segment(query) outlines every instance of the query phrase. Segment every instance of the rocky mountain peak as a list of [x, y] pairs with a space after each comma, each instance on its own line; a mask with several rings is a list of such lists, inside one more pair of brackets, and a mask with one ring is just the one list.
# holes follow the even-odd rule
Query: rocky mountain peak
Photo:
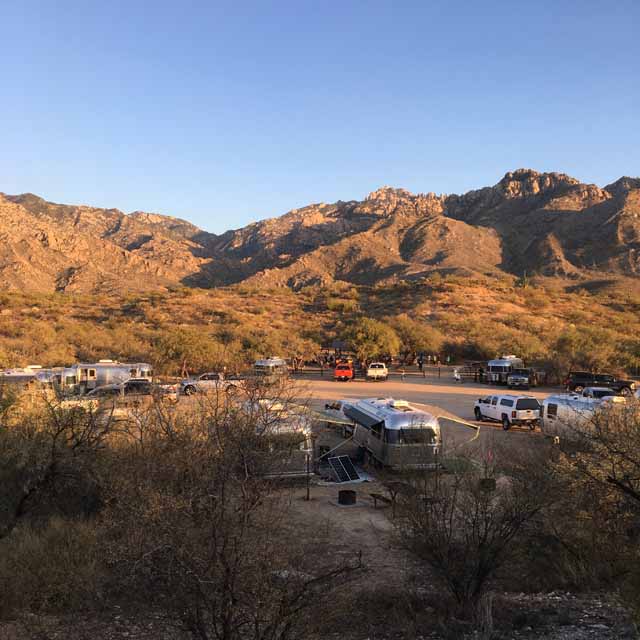
[[632, 177], [624, 176], [607, 186], [603, 189], [615, 196], [622, 195], [636, 189], [640, 189], [640, 177]]
[[580, 184], [578, 180], [562, 173], [540, 173], [531, 169], [522, 168], [514, 171], [506, 173], [502, 180], [494, 187], [499, 190], [505, 197], [510, 199], [535, 196], [541, 193], [555, 190], [560, 187], [572, 186]]
[[541, 173], [527, 168], [507, 173], [498, 184], [459, 195], [412, 194], [408, 190], [385, 186], [370, 193], [365, 200], [309, 205], [219, 236], [204, 232], [188, 222], [154, 213], [136, 212], [126, 215], [115, 209], [55, 204], [31, 194], [0, 196], [0, 288], [46, 291], [70, 290], [87, 292], [149, 290], [181, 284], [206, 287], [232, 284], [248, 280], [275, 286], [294, 286], [338, 280], [366, 284], [417, 278], [434, 271], [494, 274], [532, 272], [577, 276], [597, 268], [599, 273], [640, 274], [640, 178], [623, 177], [603, 190], [560, 173]]
[[403, 198], [411, 198], [412, 196], [411, 192], [401, 188], [396, 188], [388, 186], [384, 186], [370, 193], [366, 196], [365, 201], [383, 201], [385, 202], [396, 201]]

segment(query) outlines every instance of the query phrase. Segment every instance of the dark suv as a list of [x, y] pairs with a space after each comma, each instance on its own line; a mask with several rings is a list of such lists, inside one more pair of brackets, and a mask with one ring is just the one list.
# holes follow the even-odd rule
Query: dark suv
[[636, 387], [636, 383], [629, 380], [620, 380], [610, 374], [596, 374], [588, 372], [570, 372], [565, 382], [565, 387], [570, 391], [581, 393], [585, 387], [591, 387], [593, 386], [609, 388], [624, 396], [631, 396]]

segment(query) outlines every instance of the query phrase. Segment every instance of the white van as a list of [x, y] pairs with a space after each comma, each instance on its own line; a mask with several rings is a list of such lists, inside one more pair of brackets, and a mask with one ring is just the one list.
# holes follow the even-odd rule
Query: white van
[[512, 425], [527, 425], [532, 431], [539, 424], [541, 409], [539, 401], [531, 396], [505, 394], [488, 396], [477, 400], [474, 407], [475, 416], [477, 421], [489, 420], [501, 423], [505, 431], [510, 429]]

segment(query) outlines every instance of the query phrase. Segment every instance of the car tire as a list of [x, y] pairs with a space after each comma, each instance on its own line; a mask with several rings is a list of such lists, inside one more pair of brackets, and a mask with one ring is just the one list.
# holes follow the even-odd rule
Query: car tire
[[482, 422], [483, 420], [483, 416], [479, 408], [477, 406], [474, 411], [475, 417], [477, 421]]
[[508, 431], [510, 429], [511, 425], [507, 416], [503, 416], [502, 419], [502, 427], [504, 431]]
[[625, 397], [628, 397], [632, 395], [632, 392], [630, 388], [628, 387], [624, 387], [620, 390], [620, 394]]
[[185, 388], [184, 392], [186, 396], [190, 396], [196, 393], [196, 389], [194, 386], [190, 385], [186, 387]]

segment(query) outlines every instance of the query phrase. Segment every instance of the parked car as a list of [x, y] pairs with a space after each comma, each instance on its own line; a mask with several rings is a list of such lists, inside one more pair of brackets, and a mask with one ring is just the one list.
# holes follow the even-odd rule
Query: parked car
[[610, 388], [604, 387], [586, 387], [578, 397], [586, 399], [596, 403], [607, 402], [624, 402], [625, 398]]
[[373, 362], [367, 367], [366, 378], [369, 380], [387, 380], [388, 376], [388, 370], [385, 364], [381, 362]]
[[337, 381], [348, 381], [353, 379], [354, 375], [354, 371], [352, 365], [349, 363], [338, 363], [334, 370], [334, 379]]
[[525, 368], [517, 368], [507, 375], [507, 388], [517, 388], [528, 389], [537, 385], [537, 380], [535, 372], [531, 369]]
[[152, 395], [154, 387], [149, 379], [141, 378], [139, 379], [133, 378], [124, 382], [109, 384], [98, 387], [86, 394], [86, 398], [102, 398], [128, 396]]
[[624, 396], [631, 396], [636, 389], [636, 382], [629, 380], [621, 380], [610, 374], [585, 372], [570, 372], [565, 382], [565, 386], [568, 391], [574, 391], [581, 394], [585, 387], [607, 387]]
[[474, 408], [474, 414], [478, 421], [488, 420], [500, 422], [504, 430], [509, 430], [512, 425], [527, 425], [532, 431], [540, 422], [540, 404], [538, 400], [530, 396], [516, 395], [493, 395], [477, 399]]
[[227, 378], [223, 373], [212, 372], [202, 373], [199, 377], [185, 379], [180, 382], [180, 392], [185, 395], [192, 395], [196, 393], [203, 393], [218, 390], [234, 390], [238, 388], [242, 382], [238, 376], [235, 376]]

